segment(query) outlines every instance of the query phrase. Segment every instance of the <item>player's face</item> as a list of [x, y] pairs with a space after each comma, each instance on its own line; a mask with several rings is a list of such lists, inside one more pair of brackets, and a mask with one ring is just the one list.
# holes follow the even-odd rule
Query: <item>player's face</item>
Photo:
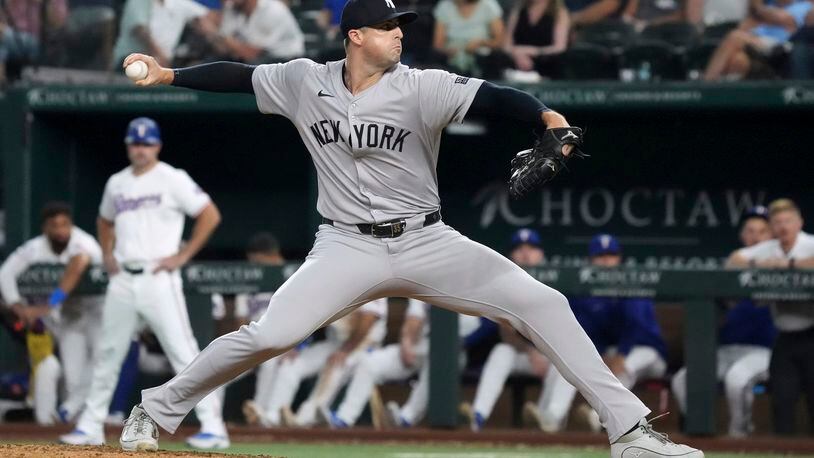
[[62, 252], [67, 245], [70, 239], [72, 224], [71, 218], [66, 215], [60, 214], [61, 215], [56, 215], [46, 220], [43, 225], [43, 232], [55, 252]]
[[793, 210], [788, 210], [776, 213], [770, 217], [770, 226], [772, 234], [774, 237], [785, 243], [792, 243], [802, 229], [803, 222], [799, 213]]
[[388, 68], [399, 62], [402, 51], [402, 42], [403, 34], [397, 20], [391, 20], [363, 28], [363, 45], [362, 47], [369, 62], [380, 68]]
[[748, 247], [772, 238], [772, 237], [768, 222], [762, 218], [749, 218], [744, 224], [741, 230], [740, 237], [742, 242], [745, 247]]
[[511, 252], [510, 255], [511, 260], [520, 266], [525, 267], [535, 266], [541, 264], [544, 260], [544, 251], [540, 248], [531, 244], [523, 243], [514, 248]]
[[161, 149], [161, 145], [134, 144], [127, 144], [128, 157], [132, 165], [138, 168], [143, 168], [157, 162], [159, 153]]
[[591, 264], [596, 266], [605, 267], [615, 267], [620, 265], [622, 257], [618, 254], [601, 254], [591, 258]]

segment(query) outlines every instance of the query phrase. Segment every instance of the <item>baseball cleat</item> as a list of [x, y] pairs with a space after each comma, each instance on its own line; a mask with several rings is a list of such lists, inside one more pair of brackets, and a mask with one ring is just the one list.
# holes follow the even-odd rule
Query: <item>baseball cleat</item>
[[104, 436], [92, 435], [78, 429], [75, 429], [71, 432], [59, 437], [59, 442], [63, 444], [72, 445], [81, 445], [85, 446], [90, 445], [90, 446], [105, 445], [105, 441]]
[[324, 422], [332, 429], [344, 429], [350, 427], [347, 423], [337, 416], [335, 412], [329, 409], [321, 406], [318, 410], [319, 415]]
[[129, 417], [125, 420], [124, 425], [119, 443], [124, 451], [154, 451], [158, 449], [158, 441], [159, 433], [157, 425], [141, 406], [136, 404], [133, 408]]
[[257, 403], [250, 399], [247, 399], [242, 406], [242, 412], [246, 421], [246, 424], [251, 425], [257, 425], [260, 421], [263, 414], [260, 408]]
[[611, 445], [611, 458], [661, 458], [665, 457], [696, 458], [703, 458], [705, 454], [701, 451], [682, 444], [677, 444], [669, 440], [667, 435], [655, 431], [646, 419], [642, 419], [637, 427], [632, 431], [624, 435]]
[[405, 419], [401, 414], [400, 406], [394, 401], [389, 401], [386, 405], [387, 410], [391, 424], [399, 428], [407, 428], [412, 427], [412, 424]]
[[528, 401], [523, 405], [523, 417], [525, 422], [534, 424], [536, 426], [542, 431], [548, 433], [558, 433], [562, 428], [556, 422], [552, 422], [545, 418], [537, 405], [532, 402]]
[[296, 414], [293, 411], [290, 406], [283, 406], [280, 410], [280, 418], [283, 426], [295, 428], [296, 427], [300, 427], [299, 423], [298, 423]]
[[469, 420], [470, 426], [471, 431], [475, 432], [479, 432], [482, 430], [485, 423], [485, 419], [483, 417], [480, 413], [476, 412], [471, 404], [467, 402], [464, 402], [459, 405], [459, 412]]
[[577, 409], [578, 415], [582, 417], [588, 425], [592, 432], [597, 433], [601, 432], [603, 428], [600, 421], [598, 413], [592, 408], [586, 404], [581, 404]]
[[187, 438], [186, 441], [187, 445], [193, 448], [203, 450], [222, 450], [230, 447], [230, 442], [228, 436], [202, 432], [196, 434]]

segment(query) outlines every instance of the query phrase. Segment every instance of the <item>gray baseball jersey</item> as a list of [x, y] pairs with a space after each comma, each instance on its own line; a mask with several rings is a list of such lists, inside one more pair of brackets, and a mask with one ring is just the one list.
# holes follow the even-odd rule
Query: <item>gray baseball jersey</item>
[[286, 63], [261, 65], [253, 73], [253, 84], [259, 109], [263, 113], [284, 115], [294, 123], [310, 153], [317, 170], [319, 194], [317, 208], [322, 216], [346, 223], [377, 223], [434, 211], [440, 208], [436, 169], [442, 130], [449, 123], [462, 121], [483, 80], [460, 76], [439, 70], [416, 70], [400, 64], [393, 67], [376, 84], [356, 95], [350, 94], [343, 81], [344, 60], [320, 64], [307, 59], [298, 59]]
[[437, 70], [413, 70], [398, 64], [367, 90], [353, 96], [343, 84], [343, 61], [320, 65], [305, 59], [286, 63], [259, 66], [253, 73], [253, 86], [260, 111], [284, 115], [294, 122], [314, 161], [319, 179], [318, 211], [324, 216], [343, 223], [377, 223], [409, 217], [407, 229], [396, 238], [377, 238], [334, 225], [321, 224], [312, 249], [303, 264], [272, 296], [266, 314], [258, 320], [212, 342], [189, 366], [166, 384], [142, 392], [142, 406], [158, 424], [172, 433], [195, 405], [219, 385], [254, 366], [293, 347], [320, 326], [332, 322], [366, 302], [388, 296], [410, 297], [468, 315], [479, 315], [512, 325], [549, 357], [570, 384], [576, 386], [599, 415], [613, 443], [650, 411], [610, 372], [574, 316], [564, 295], [542, 284], [504, 256], [469, 239], [441, 222], [409, 228], [409, 223], [440, 207], [435, 168], [442, 129], [451, 122], [462, 121], [482, 82]]

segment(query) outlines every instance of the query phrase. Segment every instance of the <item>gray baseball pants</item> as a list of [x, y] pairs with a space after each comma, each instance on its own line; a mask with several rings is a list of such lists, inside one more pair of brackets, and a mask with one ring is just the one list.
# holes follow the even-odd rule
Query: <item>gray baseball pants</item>
[[383, 297], [410, 297], [458, 312], [509, 323], [546, 355], [569, 382], [575, 386], [598, 413], [612, 443], [650, 412], [637, 397], [624, 387], [605, 365], [594, 346], [576, 320], [564, 295], [536, 280], [504, 256], [463, 236], [441, 222], [422, 228], [423, 216], [408, 220], [407, 230], [401, 237], [380, 239], [358, 233], [353, 226], [320, 226], [313, 248], [300, 268], [274, 295], [265, 314], [261, 319], [213, 341], [183, 370], [165, 384], [142, 392], [142, 407], [165, 431], [174, 432], [189, 411], [210, 392], [245, 371], [292, 348], [314, 331], [369, 301]]

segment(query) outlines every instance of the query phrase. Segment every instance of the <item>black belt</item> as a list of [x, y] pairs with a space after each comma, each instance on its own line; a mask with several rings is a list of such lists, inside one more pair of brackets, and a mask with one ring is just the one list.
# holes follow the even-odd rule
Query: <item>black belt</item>
[[145, 269], [142, 267], [135, 268], [126, 266], [122, 266], [123, 270], [128, 273], [134, 275], [139, 275], [144, 273]]
[[[356, 224], [356, 226], [361, 233], [367, 235], [371, 235], [377, 238], [391, 238], [398, 237], [403, 234], [406, 228], [406, 219], [399, 219], [376, 224]], [[439, 209], [435, 211], [425, 215], [423, 227], [426, 227], [436, 223], [441, 220], [441, 213]], [[335, 225], [333, 220], [323, 217], [322, 224]]]

